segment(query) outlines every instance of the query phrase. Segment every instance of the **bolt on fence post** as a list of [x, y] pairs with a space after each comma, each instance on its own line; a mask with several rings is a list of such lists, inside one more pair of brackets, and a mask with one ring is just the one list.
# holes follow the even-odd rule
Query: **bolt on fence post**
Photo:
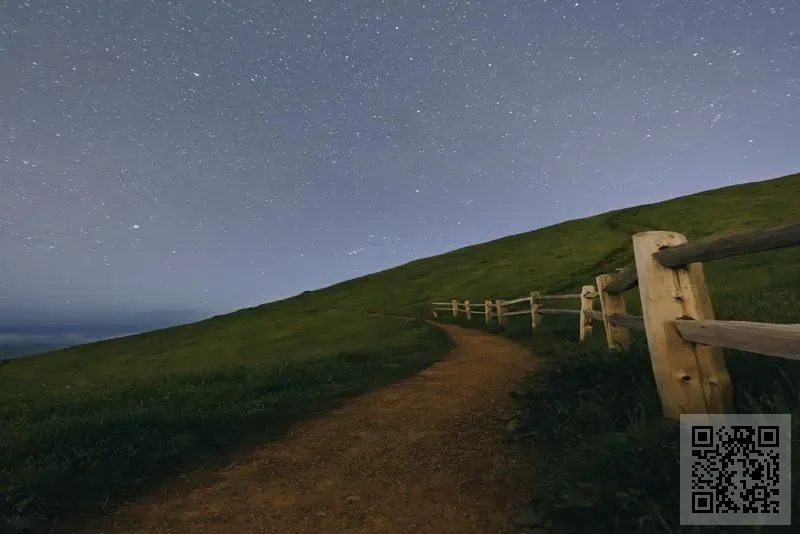
[[687, 243], [686, 237], [679, 233], [663, 231], [652, 231], [634, 234], [632, 239], [645, 327], [652, 366], [665, 417], [678, 420], [681, 413], [729, 413], [732, 409], [732, 387], [721, 348], [684, 342], [673, 321], [685, 317], [697, 320], [713, 320], [713, 310], [701, 263], [695, 263], [674, 269], [662, 266], [653, 255], [663, 248]]

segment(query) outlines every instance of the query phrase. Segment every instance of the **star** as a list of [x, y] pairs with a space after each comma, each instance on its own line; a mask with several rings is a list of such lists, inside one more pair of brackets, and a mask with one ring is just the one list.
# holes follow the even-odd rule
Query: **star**
[[796, 142], [800, 120], [797, 67], [800, 3], [793, 1], [706, 0], [686, 3], [680, 15], [670, 13], [664, 2], [374, 2], [369, 3], [129, 1], [112, 10], [75, 9], [73, 3], [52, 2], [38, 11], [24, 2], [10, 3], [0, 19], [0, 251], [14, 261], [2, 268], [8, 302], [48, 311], [68, 298], [96, 309], [198, 308], [197, 294], [218, 310], [232, 310], [258, 296], [298, 293], [427, 256], [580, 217], [798, 169]]

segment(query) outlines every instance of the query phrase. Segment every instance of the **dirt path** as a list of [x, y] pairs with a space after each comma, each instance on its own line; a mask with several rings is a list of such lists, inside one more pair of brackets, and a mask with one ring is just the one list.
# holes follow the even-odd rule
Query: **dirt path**
[[512, 445], [505, 441], [505, 418], [513, 412], [513, 404], [508, 394], [522, 374], [536, 365], [528, 350], [502, 338], [449, 325], [438, 325], [454, 338], [457, 346], [444, 360], [408, 379], [356, 399], [322, 417], [298, 423], [285, 437], [238, 458], [225, 470], [190, 475], [191, 484], [169, 484], [158, 493], [118, 509], [111, 516], [86, 526], [86, 532], [209, 533], [373, 533], [498, 534], [514, 531], [513, 519], [528, 500], [533, 476]]

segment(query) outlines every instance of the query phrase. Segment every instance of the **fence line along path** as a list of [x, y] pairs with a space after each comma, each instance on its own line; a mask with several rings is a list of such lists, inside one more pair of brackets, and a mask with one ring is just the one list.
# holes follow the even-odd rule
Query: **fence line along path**
[[[442, 311], [450, 311], [455, 318], [462, 313], [468, 321], [473, 313], [484, 315], [487, 325], [495, 317], [500, 328], [507, 326], [509, 317], [530, 315], [531, 328], [538, 328], [544, 315], [578, 315], [579, 341], [584, 342], [592, 330], [593, 320], [602, 322], [608, 347], [612, 350], [627, 350], [631, 342], [631, 331], [645, 331], [653, 371], [665, 417], [676, 419], [683, 413], [728, 413], [732, 411], [732, 383], [724, 361], [722, 347], [777, 357], [800, 360], [800, 324], [780, 324], [716, 320], [701, 262], [800, 245], [800, 221], [770, 229], [750, 231], [690, 242], [680, 233], [665, 231], [642, 232], [631, 236], [635, 261], [613, 274], [601, 274], [595, 277], [595, 285], [584, 285], [580, 293], [560, 294], [543, 294], [534, 291], [527, 296], [510, 299], [484, 299], [481, 311], [474, 309], [469, 301], [433, 302], [434, 318]], [[643, 316], [627, 315], [624, 292], [639, 287]], [[549, 300], [572, 300], [580, 302], [577, 309], [547, 308], [541, 304]], [[528, 304], [524, 309], [508, 309], [519, 304]], [[595, 299], [600, 300], [600, 310], [593, 309]]]

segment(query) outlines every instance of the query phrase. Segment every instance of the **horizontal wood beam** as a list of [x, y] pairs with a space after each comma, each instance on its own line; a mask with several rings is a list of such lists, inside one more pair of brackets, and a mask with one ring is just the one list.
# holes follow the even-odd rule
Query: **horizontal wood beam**
[[736, 321], [700, 320], [676, 320], [675, 324], [679, 333], [684, 340], [695, 343], [745, 351], [796, 360], [800, 360], [800, 324], [778, 324]]
[[754, 230], [746, 231], [727, 236], [709, 238], [662, 249], [654, 254], [654, 258], [663, 266], [673, 268], [684, 266], [690, 263], [701, 262], [746, 254], [796, 246], [800, 246], [800, 220], [793, 223], [765, 230]]
[[626, 314], [622, 314], [616, 313], [609, 316], [612, 325], [620, 327], [626, 327], [633, 330], [641, 331], [645, 331], [644, 317], [640, 316], [634, 316]]
[[506, 316], [527, 315], [531, 313], [531, 309], [527, 309], [525, 310], [521, 310], [510, 312], [506, 312], [502, 315]]
[[[644, 322], [643, 317], [617, 313], [609, 315], [609, 319], [612, 325], [620, 327], [625, 327], [636, 330], [644, 331]], [[595, 320], [603, 321], [604, 317], [602, 312], [598, 310], [590, 310], [585, 312], [590, 317]]]
[[506, 305], [510, 305], [525, 302], [530, 302], [530, 296], [526, 296], [526, 297], [519, 298], [512, 300], [504, 301], [505, 306]]
[[586, 315], [594, 320], [604, 321], [604, 316], [602, 312], [603, 311], [595, 310], [588, 310], [584, 312], [586, 313]]
[[558, 315], [578, 315], [582, 312], [578, 309], [555, 309], [540, 308], [537, 312], [541, 314]]
[[549, 299], [547, 300], [568, 299], [580, 299], [582, 295], [579, 292], [574, 294], [570, 294], [550, 295], [542, 295], [538, 296], [538, 300], [542, 300]]
[[638, 284], [638, 277], [635, 263], [631, 263], [620, 270], [617, 274], [613, 276], [613, 280], [606, 285], [604, 289], [605, 292], [611, 295], [619, 295], [630, 289], [635, 288]]

